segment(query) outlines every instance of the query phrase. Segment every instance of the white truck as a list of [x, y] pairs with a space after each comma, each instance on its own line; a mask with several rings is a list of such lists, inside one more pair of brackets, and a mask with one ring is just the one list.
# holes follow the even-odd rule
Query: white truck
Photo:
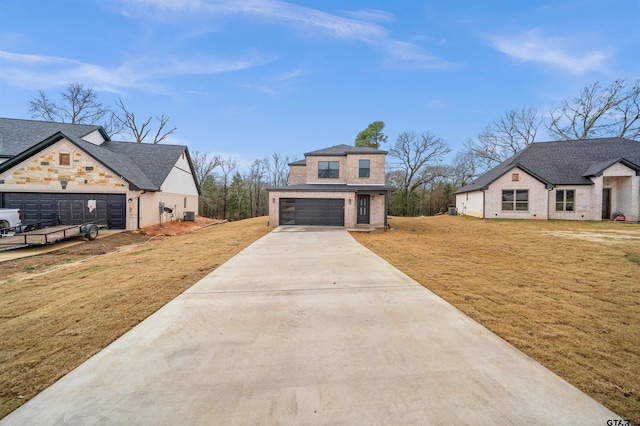
[[19, 228], [21, 224], [21, 209], [6, 209], [2, 208], [4, 209], [0, 209], [0, 238], [4, 235], [10, 230], [15, 230]]

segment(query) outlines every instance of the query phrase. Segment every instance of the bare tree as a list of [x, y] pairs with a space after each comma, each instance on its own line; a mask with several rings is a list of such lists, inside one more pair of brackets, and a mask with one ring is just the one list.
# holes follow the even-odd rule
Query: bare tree
[[[121, 124], [123, 131], [130, 133], [130, 136], [138, 143], [143, 143], [145, 138], [148, 136], [151, 131], [150, 125], [153, 117], [149, 117], [144, 121], [140, 122], [136, 122], [135, 114], [127, 109], [120, 98], [116, 102], [118, 109], [113, 115], [117, 121]], [[172, 134], [178, 128], [174, 126], [171, 130], [164, 131], [170, 118], [163, 115], [155, 117], [158, 123], [158, 126], [153, 139], [153, 144], [157, 144], [163, 141], [168, 136]]]
[[451, 178], [456, 190], [466, 185], [478, 176], [477, 157], [468, 151], [462, 151], [455, 155], [453, 162], [453, 165], [451, 170], [452, 174]]
[[441, 161], [450, 150], [446, 142], [441, 138], [436, 136], [429, 131], [419, 136], [412, 132], [405, 132], [398, 136], [396, 143], [389, 151], [389, 155], [398, 161], [391, 166], [400, 172], [396, 177], [398, 185], [397, 190], [400, 197], [400, 204], [401, 214], [407, 215], [411, 209], [411, 203], [416, 194], [416, 190], [435, 177], [434, 172], [435, 168], [431, 167]]
[[475, 141], [470, 139], [466, 144], [466, 150], [477, 157], [479, 165], [485, 170], [490, 168], [504, 161], [535, 141], [538, 129], [542, 122], [535, 107], [524, 107], [519, 109], [513, 109], [507, 112], [501, 117], [497, 119], [483, 129]]
[[291, 161], [289, 156], [284, 156], [280, 153], [274, 152], [268, 160], [267, 158], [267, 167], [269, 178], [269, 185], [276, 187], [280, 187], [288, 185], [289, 181], [289, 172], [288, 165]]
[[86, 88], [79, 82], [69, 83], [66, 91], [62, 92], [62, 97], [65, 102], [61, 108], [65, 115], [71, 118], [71, 123], [87, 123], [94, 124], [98, 122], [111, 112], [109, 108], [104, 106], [98, 99], [97, 94], [90, 88]]
[[198, 180], [198, 182], [202, 182], [204, 178], [212, 173], [221, 163], [221, 159], [219, 155], [215, 155], [211, 156], [205, 153], [202, 153], [196, 150], [191, 156], [192, 163], [194, 167], [194, 171]]
[[43, 90], [39, 90], [39, 95], [33, 98], [29, 101], [31, 116], [32, 118], [39, 119], [50, 122], [59, 121], [64, 122], [64, 117], [61, 116], [62, 110], [52, 101], [51, 101]]
[[623, 137], [637, 140], [640, 136], [640, 79], [630, 84], [626, 78], [621, 78], [605, 87], [598, 81], [585, 87], [578, 96], [570, 100], [564, 100], [561, 106], [552, 110], [548, 131], [559, 140], [585, 139], [600, 137]]
[[76, 82], [70, 82], [61, 93], [62, 102], [58, 103], [50, 99], [44, 91], [40, 90], [37, 97], [32, 98], [29, 102], [30, 110], [32, 118], [36, 118], [51, 122], [56, 121], [65, 123], [80, 124], [101, 125], [108, 134], [117, 134], [121, 130], [119, 124], [113, 118], [113, 114], [110, 108], [105, 106], [99, 101], [98, 96], [91, 87], [85, 87], [82, 83]]
[[249, 173], [246, 178], [248, 182], [250, 211], [252, 218], [266, 213], [266, 197], [265, 184], [264, 179], [267, 173], [267, 159], [262, 160], [256, 159], [251, 166]]

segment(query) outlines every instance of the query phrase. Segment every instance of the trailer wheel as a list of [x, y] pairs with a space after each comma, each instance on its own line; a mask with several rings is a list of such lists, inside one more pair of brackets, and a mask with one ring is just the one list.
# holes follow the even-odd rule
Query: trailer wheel
[[94, 225], [91, 225], [85, 235], [85, 236], [88, 240], [92, 241], [96, 239], [98, 235], [98, 226]]

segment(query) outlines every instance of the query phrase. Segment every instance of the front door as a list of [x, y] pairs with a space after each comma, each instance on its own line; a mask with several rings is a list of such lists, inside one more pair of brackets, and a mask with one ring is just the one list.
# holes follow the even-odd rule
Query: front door
[[358, 211], [357, 212], [357, 224], [370, 224], [370, 195], [358, 195], [357, 200]]
[[603, 190], [602, 201], [602, 220], [610, 220], [611, 218], [611, 189], [609, 188], [604, 188]]

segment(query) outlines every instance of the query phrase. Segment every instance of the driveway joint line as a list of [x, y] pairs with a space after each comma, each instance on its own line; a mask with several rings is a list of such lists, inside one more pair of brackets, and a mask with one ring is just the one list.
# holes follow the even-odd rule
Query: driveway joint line
[[427, 288], [421, 285], [411, 284], [406, 284], [402, 285], [369, 286], [359, 287], [320, 287], [316, 288], [290, 289], [262, 290], [251, 290], [229, 291], [200, 291], [194, 292], [187, 291], [183, 294], [187, 295], [210, 294], [229, 294], [252, 293], [285, 293], [309, 291], [328, 290], [348, 290], [371, 289], [400, 288]]

